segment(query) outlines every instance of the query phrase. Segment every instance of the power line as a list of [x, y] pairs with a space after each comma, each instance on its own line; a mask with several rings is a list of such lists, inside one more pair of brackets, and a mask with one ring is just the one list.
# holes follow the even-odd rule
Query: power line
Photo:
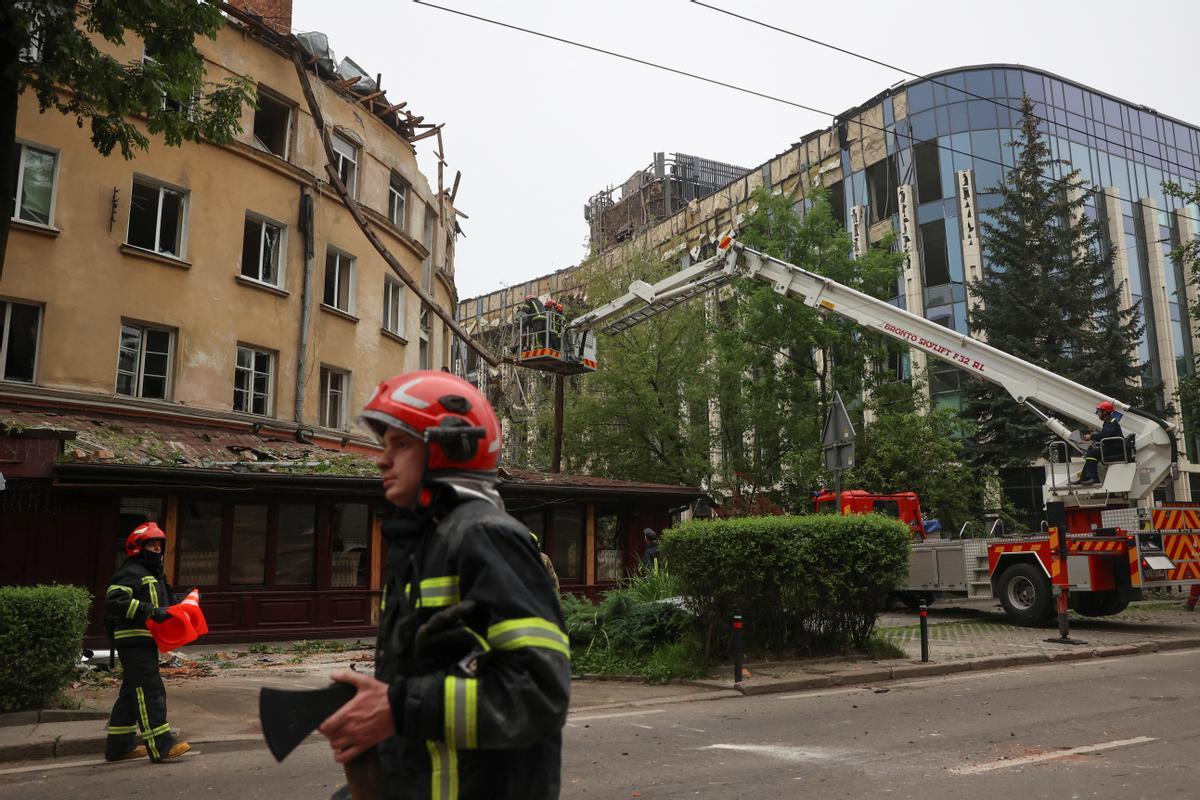
[[[836, 121], [840, 118], [835, 113], [735, 84], [566, 38], [429, 2], [425, 0], [413, 0], [414, 3], [445, 12], [585, 50], [627, 61], [654, 69], [689, 78], [829, 117]], [[1012, 168], [1001, 161], [943, 144], [936, 139], [926, 141], [941, 150], [998, 166], [1004, 171]], [[910, 133], [903, 133], [862, 120], [860, 114], [860, 119], [841, 121], [848, 124], [854, 124], [905, 139], [914, 144], [922, 143]], [[1100, 188], [1084, 183], [1071, 185], [1066, 188], [1090, 188], [1094, 195], [1108, 197], [1120, 201], [1133, 202], [1133, 198], [1122, 198], [1118, 195], [1109, 194]], [[1061, 182], [1066, 177], [1058, 179], [1050, 178], [1051, 182]], [[1168, 209], [1157, 209], [1164, 212]]]
[[[745, 15], [741, 14], [698, 0], [689, 0], [693, 4], [777, 32], [919, 79], [935, 84], [978, 100], [985, 101], [1007, 110], [1023, 113], [1023, 109], [989, 96], [978, 94], [966, 89], [953, 86], [935, 77], [927, 77], [907, 69], [828, 42]], [[1141, 155], [1146, 158], [1153, 158], [1177, 168], [1177, 173], [1181, 176], [1185, 165], [1161, 156], [1153, 156], [1144, 150], [1127, 145], [1067, 124], [1059, 122], [1034, 114], [1033, 117], [1044, 123], [1057, 125], [1062, 128]]]

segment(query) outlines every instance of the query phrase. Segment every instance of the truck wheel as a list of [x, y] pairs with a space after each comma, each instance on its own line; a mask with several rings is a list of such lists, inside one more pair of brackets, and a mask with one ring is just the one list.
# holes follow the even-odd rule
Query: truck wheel
[[1021, 563], [1010, 567], [1002, 573], [998, 587], [999, 600], [1008, 616], [1019, 625], [1031, 627], [1042, 626], [1050, 617], [1053, 610], [1053, 601], [1050, 582], [1041, 569], [1031, 564]]
[[1073, 595], [1073, 606], [1079, 614], [1092, 617], [1100, 617], [1116, 615], [1123, 611], [1129, 604], [1129, 598], [1123, 597], [1121, 592], [1113, 590], [1099, 592], [1081, 592]]

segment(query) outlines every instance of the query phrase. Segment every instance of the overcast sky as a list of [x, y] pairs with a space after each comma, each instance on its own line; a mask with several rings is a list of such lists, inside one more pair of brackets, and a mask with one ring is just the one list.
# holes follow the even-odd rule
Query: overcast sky
[[[831, 124], [828, 117], [443, 12], [405, 0], [294, 0], [293, 29], [326, 32], [337, 57], [350, 56], [371, 74], [380, 73], [389, 98], [430, 121], [443, 122], [449, 184], [456, 169], [464, 173], [456, 204], [467, 215], [455, 259], [460, 298], [468, 298], [578, 263], [585, 254], [587, 228], [582, 209], [588, 197], [650, 163], [654, 151], [682, 152], [753, 168], [786, 149], [804, 134]], [[1004, 2], [783, 2], [767, 0], [705, 0], [716, 5], [821, 39], [922, 74], [958, 66], [1003, 62], [1039, 67], [1194, 124], [1200, 124], [1200, 83], [1194, 61], [1200, 4], [1187, 0], [1151, 3], [1008, 0]], [[908, 76], [736, 20], [683, 0], [432, 0], [442, 5], [639, 57], [782, 97], [835, 114], [859, 104]], [[422, 170], [436, 186], [431, 138], [417, 144]]]

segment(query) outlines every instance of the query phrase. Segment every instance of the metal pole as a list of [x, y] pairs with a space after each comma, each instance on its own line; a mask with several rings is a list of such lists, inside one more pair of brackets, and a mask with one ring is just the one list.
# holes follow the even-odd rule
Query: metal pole
[[921, 662], [929, 662], [928, 620], [927, 613], [927, 602], [921, 601], [919, 605], [919, 615], [921, 648]]
[[839, 516], [843, 514], [841, 499], [841, 470], [839, 469], [834, 470], [836, 512]]
[[742, 660], [742, 630], [743, 622], [741, 613], [735, 613], [733, 616], [732, 629], [732, 642], [734, 669], [734, 682], [739, 684], [742, 680], [743, 667]]
[[554, 436], [551, 473], [557, 474], [561, 472], [564, 402], [564, 377], [560, 374], [554, 374], [554, 412], [555, 416], [554, 423]]

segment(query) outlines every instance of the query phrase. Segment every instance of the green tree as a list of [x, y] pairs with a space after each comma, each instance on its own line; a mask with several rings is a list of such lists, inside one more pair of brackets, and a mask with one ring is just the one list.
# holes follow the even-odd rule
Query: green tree
[[[598, 351], [601, 367], [597, 372], [572, 379], [565, 398], [564, 441], [564, 470], [628, 480], [696, 484], [705, 483], [709, 475], [709, 346], [704, 303], [697, 301], [675, 307], [615, 336], [600, 335]], [[634, 278], [653, 282], [677, 268], [642, 254], [614, 268], [595, 262], [582, 266], [589, 298], [599, 305], [623, 293]], [[553, 410], [543, 409], [542, 417]]]
[[[226, 21], [216, 4], [207, 0], [92, 0], [86, 4], [68, 0], [5, 0], [0, 3], [0, 154], [0, 186], [16, 186], [15, 160], [7, 155], [13, 153], [19, 97], [29, 89], [36, 97], [41, 113], [52, 109], [74, 118], [79, 126], [89, 125], [93, 146], [106, 157], [116, 148], [126, 160], [148, 147], [152, 134], [173, 147], [187, 141], [227, 142], [239, 132], [242, 105], [255, 102], [254, 82], [248, 77], [229, 77], [220, 83], [206, 82], [203, 59], [194, 46], [197, 35], [214, 39]], [[100, 41], [121, 46], [131, 33], [143, 40], [150, 59], [122, 63], [96, 45]], [[2, 270], [14, 200], [11, 188], [0, 195], [0, 266]]]
[[[1143, 329], [1137, 308], [1121, 310], [1119, 287], [1113, 284], [1112, 269], [1115, 252], [1105, 241], [1102, 225], [1087, 213], [1088, 188], [1077, 170], [1066, 171], [1052, 158], [1028, 98], [1024, 98], [1021, 136], [1015, 143], [1016, 163], [997, 190], [1002, 202], [981, 221], [986, 256], [983, 277], [967, 288], [981, 303], [969, 314], [972, 333], [984, 333], [990, 345], [1126, 402], [1139, 403], [1144, 395], [1139, 385], [1139, 367], [1130, 356]], [[964, 414], [976, 428], [969, 454], [974, 463], [995, 468], [1024, 465], [1041, 453], [1047, 433], [1035, 417], [994, 386], [974, 380], [968, 387]]]
[[[1200, 353], [1195, 353], [1191, 373], [1180, 379], [1179, 392], [1179, 402], [1185, 430], [1191, 431], [1200, 418]], [[1172, 258], [1179, 266], [1185, 282], [1200, 289], [1200, 238], [1193, 238], [1189, 241], [1183, 242], [1171, 252]], [[1198, 216], [1200, 208], [1200, 184], [1193, 183], [1188, 190], [1175, 183], [1167, 182], [1162, 185], [1167, 195], [1179, 199], [1185, 206], [1189, 206], [1193, 217]], [[1193, 326], [1200, 325], [1200, 300], [1188, 309]]]
[[[837, 316], [821, 314], [798, 300], [781, 296], [770, 286], [744, 278], [721, 303], [716, 336], [716, 380], [720, 405], [720, 443], [726, 458], [725, 486], [740, 496], [782, 487], [778, 501], [792, 510], [806, 506], [809, 493], [824, 477], [818, 442], [828, 402], [836, 389], [850, 401], [880, 381], [876, 366], [887, 358], [887, 341]], [[793, 210], [794, 198], [760, 189], [754, 195], [755, 209], [742, 225], [739, 240], [753, 248], [880, 298], [894, 295], [900, 255], [890, 252], [887, 241], [854, 260], [849, 235], [834, 217], [825, 191], [816, 188], [809, 196], [808, 208], [801, 216]]]

